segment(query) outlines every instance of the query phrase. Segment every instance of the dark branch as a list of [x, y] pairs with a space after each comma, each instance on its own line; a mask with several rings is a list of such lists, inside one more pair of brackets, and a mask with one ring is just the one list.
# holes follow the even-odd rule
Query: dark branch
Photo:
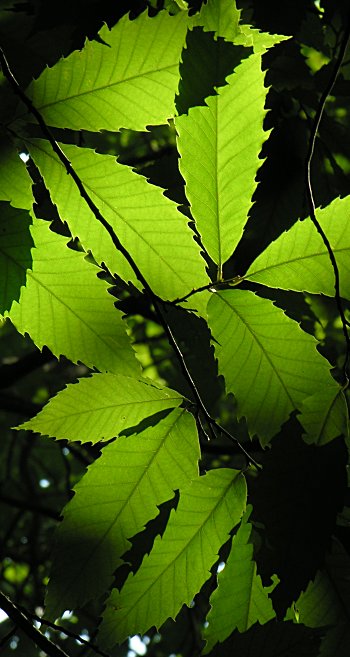
[[0, 502], [16, 508], [35, 513], [42, 515], [57, 521], [60, 521], [61, 519], [60, 513], [48, 507], [37, 505], [29, 501], [20, 500], [7, 495], [0, 494]]
[[16, 94], [18, 95], [29, 111], [36, 119], [42, 131], [67, 172], [72, 178], [82, 197], [95, 217], [104, 227], [110, 236], [115, 247], [125, 258], [153, 304], [157, 317], [165, 332], [178, 360], [181, 370], [191, 389], [196, 403], [206, 420], [208, 424], [216, 428], [236, 443], [244, 454], [248, 461], [258, 468], [261, 467], [249, 454], [237, 439], [224, 429], [211, 417], [204, 404], [173, 333], [165, 317], [166, 302], [156, 295], [130, 254], [120, 241], [114, 230], [101, 213], [99, 209], [92, 200], [86, 190], [83, 183], [49, 129], [40, 113], [20, 87], [11, 70], [1, 47], [0, 48], [0, 61], [4, 75]]
[[31, 622], [4, 593], [0, 592], [0, 607], [9, 617], [16, 626], [20, 629], [42, 650], [50, 657], [69, 657], [67, 653], [40, 632]]
[[350, 37], [350, 17], [342, 39], [339, 50], [330, 79], [321, 96], [319, 103], [313, 122], [310, 135], [308, 151], [305, 164], [306, 170], [306, 192], [310, 215], [312, 221], [321, 237], [328, 252], [334, 273], [334, 277], [335, 299], [341, 320], [346, 347], [346, 354], [343, 369], [345, 387], [349, 384], [348, 370], [350, 354], [350, 339], [340, 293], [340, 277], [337, 262], [329, 240], [322, 227], [316, 217], [315, 210], [315, 204], [311, 179], [311, 167], [317, 135], [324, 111], [327, 99], [331, 93], [343, 63]]
[[21, 378], [29, 374], [34, 370], [49, 362], [55, 358], [50, 351], [45, 346], [42, 351], [37, 350], [30, 353], [10, 364], [4, 364], [0, 366], [0, 389], [8, 388], [15, 383]]

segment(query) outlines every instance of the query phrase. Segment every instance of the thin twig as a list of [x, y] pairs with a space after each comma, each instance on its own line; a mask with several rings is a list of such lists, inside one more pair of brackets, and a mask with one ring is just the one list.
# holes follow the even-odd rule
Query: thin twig
[[335, 256], [328, 238], [316, 217], [315, 208], [315, 203], [311, 179], [311, 167], [317, 135], [325, 108], [326, 102], [331, 93], [344, 60], [345, 53], [350, 39], [350, 16], [349, 21], [344, 33], [340, 46], [331, 77], [320, 98], [320, 100], [312, 125], [305, 165], [306, 173], [306, 194], [309, 207], [310, 217], [324, 244], [328, 252], [334, 273], [334, 277], [335, 299], [341, 320], [346, 346], [346, 353], [343, 367], [344, 383], [344, 388], [349, 384], [348, 369], [350, 354], [350, 338], [347, 327], [347, 321], [345, 316], [340, 294], [340, 279], [339, 270]]
[[107, 653], [101, 650], [97, 645], [90, 641], [81, 637], [80, 635], [73, 632], [65, 627], [52, 622], [44, 618], [30, 612], [25, 611], [26, 614], [32, 619], [56, 631], [63, 633], [67, 636], [74, 639], [82, 644], [86, 646], [102, 657], [110, 657]]
[[15, 625], [19, 628], [42, 650], [50, 657], [69, 657], [66, 652], [40, 632], [22, 612], [4, 593], [0, 592], [0, 607], [9, 617]]
[[72, 178], [82, 197], [95, 217], [104, 227], [110, 236], [115, 247], [126, 259], [153, 304], [158, 319], [163, 328], [176, 355], [183, 374], [191, 389], [196, 402], [208, 423], [215, 427], [226, 435], [237, 444], [246, 457], [248, 461], [258, 468], [261, 467], [249, 454], [235, 437], [225, 430], [211, 417], [202, 400], [196, 385], [188, 368], [181, 350], [166, 319], [163, 311], [166, 307], [166, 302], [156, 295], [140, 270], [133, 258], [128, 251], [122, 244], [112, 227], [103, 216], [98, 208], [92, 200], [86, 190], [83, 183], [74, 169], [71, 163], [53, 136], [40, 113], [20, 87], [10, 68], [2, 48], [0, 46], [0, 61], [4, 75], [15, 92], [23, 102], [29, 111], [36, 119], [42, 131], [67, 172]]

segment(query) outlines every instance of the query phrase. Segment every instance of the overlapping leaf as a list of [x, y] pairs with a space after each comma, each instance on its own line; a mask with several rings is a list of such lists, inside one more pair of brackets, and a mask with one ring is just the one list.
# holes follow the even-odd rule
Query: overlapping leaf
[[[132, 256], [154, 292], [163, 297], [171, 299], [184, 295], [192, 289], [206, 284], [208, 280], [204, 268], [204, 261], [201, 256], [193, 234], [187, 224], [187, 218], [178, 211], [176, 204], [164, 196], [161, 189], [149, 183], [130, 168], [117, 162], [112, 156], [99, 155], [93, 151], [72, 146], [64, 146], [65, 151], [90, 196], [115, 231], [121, 242]], [[91, 250], [98, 263], [105, 262], [109, 269], [124, 279], [138, 283], [135, 275], [124, 257], [117, 251], [104, 227], [96, 220], [73, 182], [46, 142], [36, 141], [28, 147], [43, 176], [63, 220], [67, 221], [73, 235], [78, 236], [85, 248]]]
[[152, 380], [134, 378], [118, 374], [107, 374], [93, 374], [91, 378], [80, 379], [79, 384], [71, 384], [52, 398], [44, 408], [37, 416], [22, 424], [20, 428], [30, 429], [43, 435], [64, 439], [95, 443], [102, 440], [107, 440], [116, 436], [123, 430], [137, 425], [144, 419], [160, 411], [177, 406], [181, 403], [182, 398], [180, 394], [167, 388], [158, 387]]
[[240, 632], [245, 632], [256, 622], [263, 624], [275, 617], [275, 613], [273, 609], [271, 600], [268, 596], [269, 591], [263, 588], [261, 580], [256, 571], [256, 564], [253, 559], [253, 545], [250, 541], [252, 526], [248, 521], [251, 511], [251, 507], [247, 511], [237, 532], [233, 539], [231, 551], [223, 571], [218, 574], [218, 587], [211, 596], [210, 601], [212, 607], [207, 617], [208, 625], [205, 630], [204, 635], [207, 641], [204, 653], [209, 653], [217, 642], [222, 642], [236, 629]]
[[58, 530], [57, 541], [52, 561], [53, 565], [46, 603], [46, 612], [54, 618], [66, 608], [75, 608], [88, 600], [100, 595], [111, 585], [113, 573], [122, 562], [121, 556], [130, 548], [129, 538], [141, 531], [146, 523], [158, 514], [158, 505], [172, 497], [174, 490], [183, 486], [198, 475], [199, 444], [194, 417], [183, 409], [176, 409], [161, 421], [138, 434], [127, 437], [121, 436], [114, 442], [104, 448], [101, 456], [75, 488], [75, 494], [64, 510], [64, 521]]
[[152, 626], [159, 627], [169, 617], [175, 617], [183, 604], [189, 605], [194, 596], [209, 576], [209, 569], [215, 561], [219, 548], [228, 537], [228, 533], [239, 521], [245, 507], [246, 495], [246, 484], [242, 473], [235, 470], [221, 469], [211, 471], [202, 477], [197, 478], [188, 486], [180, 491], [180, 500], [177, 510], [172, 512], [163, 537], [157, 537], [150, 555], [145, 557], [140, 568], [135, 575], [130, 575], [121, 591], [114, 590], [109, 600], [101, 630], [101, 640], [106, 647], [122, 641], [130, 634], [143, 633]]
[[329, 363], [317, 352], [315, 339], [301, 330], [297, 323], [290, 319], [269, 300], [260, 298], [251, 292], [236, 289], [214, 294], [208, 304], [209, 325], [213, 335], [215, 352], [218, 359], [219, 371], [225, 378], [227, 392], [231, 392], [235, 395], [238, 405], [238, 416], [246, 416], [250, 433], [258, 435], [264, 445], [275, 435], [294, 409], [299, 408], [303, 400], [317, 392], [332, 381], [329, 369]]
[[8, 137], [0, 131], [0, 200], [9, 201], [13, 206], [25, 209], [30, 210], [32, 206], [33, 200], [31, 189], [31, 180], [24, 163], [20, 158], [18, 153]]
[[242, 235], [251, 203], [251, 198], [256, 187], [255, 176], [260, 165], [259, 154], [266, 135], [263, 129], [263, 121], [265, 114], [264, 106], [267, 89], [264, 85], [264, 74], [261, 69], [261, 55], [252, 55], [239, 65], [234, 73], [227, 78], [227, 85], [218, 90], [218, 95], [207, 99], [207, 107], [195, 107], [190, 109], [188, 114], [176, 118], [176, 126], [178, 134], [178, 148], [181, 156], [180, 163], [180, 170], [186, 181], [186, 194], [191, 206], [204, 247], [221, 272], [222, 266], [231, 255]]
[[31, 247], [33, 246], [33, 242], [30, 232], [31, 217], [27, 211], [11, 207], [8, 203], [0, 202], [0, 279], [1, 283], [0, 290], [0, 312], [1, 314], [10, 309], [13, 301], [19, 299], [21, 286], [26, 284], [26, 272], [32, 265]]
[[324, 569], [318, 573], [314, 581], [310, 583], [308, 588], [300, 597], [296, 604], [298, 615], [298, 621], [312, 627], [322, 627], [328, 630], [321, 644], [320, 657], [347, 657], [349, 649], [350, 633], [350, 589], [349, 584], [350, 566], [349, 557], [341, 545], [334, 543], [332, 555], [329, 555]]
[[201, 10], [193, 19], [195, 25], [203, 26], [203, 30], [215, 32], [216, 36], [222, 37], [226, 40], [232, 42], [236, 45], [242, 45], [246, 47], [252, 47], [255, 53], [263, 53], [274, 45], [290, 37], [274, 34], [265, 33], [253, 28], [248, 25], [240, 24], [240, 18], [241, 10], [237, 10], [236, 3], [232, 0], [208, 0], [208, 3], [202, 5]]
[[165, 11], [152, 18], [145, 12], [132, 21], [125, 15], [111, 31], [105, 26], [99, 32], [100, 41], [87, 41], [82, 51], [75, 51], [68, 57], [59, 61], [54, 67], [45, 69], [41, 76], [30, 85], [28, 92], [34, 104], [49, 125], [80, 130], [84, 129], [94, 131], [102, 129], [115, 131], [125, 127], [136, 130], [144, 130], [147, 125], [164, 123], [174, 115], [174, 101], [179, 79], [178, 66], [187, 28], [187, 16], [184, 11], [172, 17]]
[[[270, 244], [249, 268], [245, 278], [271, 287], [277, 287], [288, 290], [305, 291], [334, 296], [334, 271], [324, 242], [310, 219], [298, 222], [288, 231], [284, 233], [276, 240]], [[330, 205], [323, 209], [316, 210], [316, 216], [324, 231], [329, 241], [338, 266], [340, 277], [340, 293], [346, 298], [350, 298], [350, 196], [342, 199], [337, 198]]]
[[301, 403], [301, 413], [297, 416], [300, 422], [306, 431], [304, 438], [306, 442], [312, 442], [319, 445], [323, 445], [341, 435], [348, 436], [348, 412], [346, 399], [342, 388], [333, 380], [329, 385], [325, 386], [310, 397], [308, 397]]
[[113, 298], [108, 292], [108, 285], [97, 277], [98, 269], [86, 261], [85, 254], [67, 248], [67, 239], [51, 231], [47, 222], [34, 219], [31, 233], [36, 248], [32, 250], [32, 270], [27, 272], [27, 284], [21, 290], [19, 302], [14, 301], [9, 312], [10, 318], [20, 333], [28, 333], [40, 349], [46, 344], [56, 356], [64, 355], [74, 362], [81, 361], [88, 366], [115, 373], [122, 371], [125, 374], [138, 376], [140, 371], [123, 324], [122, 315], [114, 306]]
[[236, 38], [240, 33], [239, 21], [241, 12], [237, 9], [235, 1], [230, 0], [208, 0], [207, 4], [203, 4], [199, 13], [193, 17], [193, 21], [194, 25], [203, 26], [204, 30], [216, 33], [217, 36], [225, 38], [226, 40], [234, 42]]

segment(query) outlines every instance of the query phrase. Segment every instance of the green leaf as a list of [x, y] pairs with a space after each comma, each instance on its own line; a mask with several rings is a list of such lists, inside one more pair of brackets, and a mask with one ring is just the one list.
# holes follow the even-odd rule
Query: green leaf
[[267, 444], [288, 418], [292, 410], [299, 408], [303, 400], [320, 390], [332, 381], [329, 369], [329, 364], [316, 349], [317, 343], [314, 338], [301, 330], [298, 324], [289, 318], [269, 300], [257, 297], [253, 292], [235, 289], [213, 294], [208, 306], [208, 323], [213, 335], [215, 352], [218, 360], [219, 372], [224, 376], [227, 390], [235, 395], [238, 405], [238, 416], [246, 416], [250, 434], [258, 434], [263, 445]]
[[234, 42], [236, 37], [240, 34], [239, 20], [241, 11], [237, 9], [236, 4], [233, 0], [208, 0], [208, 3], [202, 5], [201, 10], [198, 15], [194, 16], [193, 21], [195, 26], [202, 26], [205, 31], [215, 32], [217, 36], [225, 38], [226, 40]]
[[[246, 279], [272, 287], [277, 287], [288, 290], [305, 291], [334, 296], [334, 273], [328, 252], [320, 235], [310, 219], [299, 221], [288, 231], [283, 233], [278, 239], [271, 243], [259, 257], [253, 262], [245, 276]], [[316, 210], [316, 216], [328, 239], [337, 262], [340, 276], [340, 291], [342, 296], [349, 299], [350, 293], [350, 196], [342, 199], [337, 198], [330, 205], [323, 209]]]
[[97, 277], [98, 269], [87, 261], [84, 254], [67, 248], [67, 239], [51, 231], [46, 221], [34, 219], [31, 232], [36, 249], [32, 250], [33, 263], [32, 270], [27, 272], [27, 285], [22, 288], [19, 302], [14, 301], [8, 315], [20, 334], [28, 333], [40, 349], [46, 344], [57, 357], [63, 354], [74, 362], [81, 361], [88, 366], [115, 373], [121, 371], [125, 374], [139, 376], [140, 370], [123, 324], [121, 312], [115, 309], [113, 297], [109, 294], [107, 284]]
[[194, 417], [183, 409], [176, 409], [157, 424], [129, 437], [121, 436], [114, 442], [103, 449], [102, 456], [95, 462], [75, 488], [75, 495], [64, 509], [64, 521], [58, 530], [56, 545], [52, 560], [53, 565], [46, 602], [46, 613], [54, 618], [66, 608], [72, 609], [101, 594], [111, 586], [114, 570], [123, 563], [121, 556], [130, 548], [129, 538], [141, 531], [146, 523], [157, 515], [159, 505], [172, 497], [175, 490], [185, 485], [198, 474], [199, 445]]
[[163, 11], [151, 19], [145, 12], [132, 21], [125, 15], [110, 31], [105, 25], [99, 32], [100, 41], [87, 41], [82, 51], [74, 51], [67, 59], [62, 59], [52, 68], [48, 68], [30, 85], [28, 92], [34, 105], [49, 125], [74, 129], [96, 131], [103, 129], [115, 131], [123, 127], [143, 131], [147, 125], [164, 123], [174, 115], [174, 101], [179, 79], [179, 61], [187, 30], [187, 15], [181, 11], [174, 17]]
[[21, 209], [13, 208], [8, 203], [0, 202], [0, 278], [1, 282], [0, 295], [0, 312], [1, 314], [10, 309], [12, 302], [19, 299], [21, 286], [25, 285], [26, 279], [26, 271], [31, 268], [32, 264], [31, 248], [34, 244], [30, 232], [31, 217], [27, 211]]
[[321, 643], [320, 657], [347, 657], [349, 652], [350, 630], [350, 588], [349, 584], [350, 568], [349, 556], [339, 542], [334, 541], [332, 554], [328, 556], [325, 568], [318, 573], [314, 581], [310, 583], [306, 591], [300, 597], [296, 604], [298, 621], [312, 627], [324, 627], [331, 626]]
[[264, 106], [267, 90], [264, 86], [264, 74], [261, 70], [261, 56], [252, 55], [241, 63], [233, 74], [228, 77], [226, 86], [218, 90], [218, 95], [207, 99], [207, 107], [195, 107], [190, 109], [188, 115], [176, 118], [176, 127], [178, 134], [178, 147], [181, 157], [179, 164], [181, 172], [186, 181], [186, 195], [189, 200], [204, 247], [221, 272], [223, 264], [230, 257], [241, 237], [251, 204], [251, 199], [256, 186], [255, 175], [260, 165], [259, 154], [266, 135], [263, 129], [263, 121], [265, 114]]
[[116, 436], [125, 429], [136, 426], [144, 419], [160, 411], [177, 406], [182, 402], [182, 396], [178, 393], [167, 388], [158, 387], [153, 381], [145, 379], [138, 379], [118, 374], [95, 374], [88, 378], [80, 379], [77, 384], [71, 384], [54, 396], [37, 416], [22, 424], [19, 428], [29, 429], [44, 435], [72, 441], [90, 442], [95, 443], [102, 440], [108, 440]]
[[241, 525], [233, 538], [231, 550], [224, 569], [218, 575], [218, 587], [210, 597], [211, 608], [207, 617], [208, 625], [205, 630], [204, 637], [207, 641], [204, 653], [208, 653], [218, 641], [222, 642], [236, 629], [240, 632], [245, 632], [256, 622], [263, 624], [275, 617], [275, 613], [273, 609], [271, 600], [268, 596], [269, 589], [264, 589], [261, 580], [256, 571], [256, 564], [253, 559], [253, 544], [249, 542], [251, 538], [252, 526], [248, 521], [253, 507], [249, 506], [242, 520]]
[[21, 160], [18, 153], [14, 147], [11, 141], [0, 129], [0, 200], [10, 201], [13, 206], [30, 210], [32, 206], [33, 200], [31, 189], [32, 182], [25, 165]]
[[240, 30], [241, 34], [237, 37], [236, 42], [245, 46], [253, 48], [254, 53], [264, 54], [269, 49], [275, 45], [292, 37], [287, 36], [263, 32], [248, 25], [240, 25]]
[[318, 445], [324, 445], [340, 435], [348, 436], [348, 413], [347, 404], [343, 389], [334, 381], [329, 385], [324, 387], [311, 396], [306, 398], [301, 405], [301, 412], [297, 417], [307, 433], [303, 436], [306, 443], [312, 442]]
[[209, 577], [209, 570], [215, 561], [220, 547], [227, 538], [230, 531], [239, 521], [244, 510], [246, 499], [246, 485], [244, 477], [241, 472], [231, 469], [210, 470], [204, 477], [195, 478], [191, 484], [180, 491], [180, 500], [177, 510], [172, 512], [163, 537], [157, 537], [150, 555], [145, 557], [140, 568], [135, 575], [130, 575], [121, 591], [114, 590], [110, 597], [102, 624], [101, 639], [104, 645], [111, 646], [124, 640], [128, 635], [143, 633], [152, 626], [159, 627], [169, 617], [175, 617], [183, 604], [189, 605], [194, 596]]
[[[137, 174], [130, 168], [117, 162], [112, 156], [99, 155], [93, 151], [65, 145], [64, 150], [83, 183], [88, 193], [106, 219], [114, 229], [122, 244], [129, 252], [155, 293], [164, 298], [172, 299], [186, 294], [192, 289], [208, 282], [199, 248], [194, 239], [194, 235], [188, 226], [188, 219], [178, 211], [176, 204], [163, 195], [163, 190], [147, 182], [145, 178]], [[107, 231], [96, 219], [81, 196], [73, 181], [52, 151], [51, 147], [44, 141], [35, 141], [29, 146], [31, 154], [51, 192], [52, 199], [57, 206], [62, 219], [67, 222], [73, 236], [78, 236], [85, 249], [91, 250], [97, 262], [104, 262], [112, 273], [116, 273], [125, 280], [130, 280], [139, 285], [134, 273], [122, 254], [118, 253]]]

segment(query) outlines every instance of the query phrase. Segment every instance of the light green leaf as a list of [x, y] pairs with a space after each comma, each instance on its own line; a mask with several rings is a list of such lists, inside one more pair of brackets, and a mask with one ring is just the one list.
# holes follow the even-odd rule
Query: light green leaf
[[235, 43], [243, 45], [246, 47], [252, 47], [254, 52], [257, 53], [263, 54], [270, 48], [283, 41], [292, 38], [288, 36], [273, 34], [262, 32], [248, 25], [240, 25], [240, 30], [241, 34], [236, 38]]
[[53, 397], [38, 415], [23, 424], [18, 428], [27, 429], [59, 439], [95, 443], [102, 440], [108, 440], [116, 436], [125, 429], [136, 426], [144, 419], [160, 411], [179, 405], [183, 399], [180, 394], [167, 388], [162, 388], [156, 385], [153, 381], [145, 379], [138, 379], [118, 374], [95, 374], [88, 378], [80, 379], [77, 384], [70, 384], [63, 390]]
[[[64, 150], [83, 183], [88, 193], [106, 219], [114, 229], [121, 242], [135, 260], [139, 268], [155, 293], [170, 300], [184, 295], [194, 288], [208, 283], [200, 250], [188, 225], [188, 219], [178, 211], [176, 204], [164, 196], [161, 189], [148, 183], [145, 178], [137, 174], [130, 168], [117, 162], [114, 157], [98, 154], [91, 150], [78, 148], [74, 146], [63, 146]], [[97, 262], [104, 262], [112, 273], [116, 273], [125, 280], [130, 280], [139, 285], [134, 273], [122, 254], [117, 251], [107, 231], [95, 218], [80, 194], [73, 181], [46, 142], [38, 140], [28, 145], [30, 152], [50, 190], [52, 199], [57, 206], [62, 219], [67, 222], [73, 236], [78, 236], [85, 249], [92, 252]]]
[[95, 41], [86, 41], [83, 51], [74, 51], [67, 59], [62, 59], [52, 68], [45, 69], [38, 79], [31, 84], [27, 92], [47, 123], [57, 127], [95, 131], [103, 129], [115, 131], [123, 127], [142, 131], [148, 125], [165, 123], [174, 113], [174, 101], [179, 79], [179, 61], [187, 30], [187, 15], [181, 11], [174, 17], [163, 11], [151, 18], [145, 12], [131, 22], [126, 14], [110, 31], [105, 25], [99, 32], [99, 37], [105, 44]]
[[245, 416], [251, 435], [258, 434], [263, 445], [267, 444], [288, 418], [292, 410], [300, 407], [302, 401], [332, 382], [329, 363], [316, 350], [317, 343], [315, 339], [301, 330], [298, 324], [289, 318], [269, 300], [257, 297], [253, 292], [235, 289], [213, 294], [208, 306], [208, 323], [213, 335], [215, 352], [218, 359], [219, 373], [224, 376], [227, 390], [235, 395], [238, 406], [238, 416]]
[[241, 237], [251, 204], [251, 199], [256, 187], [255, 176], [260, 165], [259, 154], [267, 133], [263, 131], [264, 106], [267, 89], [264, 85], [264, 74], [261, 70], [261, 56], [252, 55], [241, 63], [233, 74], [228, 77], [226, 86], [218, 89], [218, 95], [207, 98], [207, 107], [192, 107], [188, 114], [176, 118], [176, 127], [178, 134], [178, 147], [181, 157], [179, 164], [181, 172], [186, 182], [186, 194], [191, 206], [204, 247], [219, 269], [219, 275], [225, 262], [230, 257]]
[[46, 613], [55, 619], [65, 608], [73, 609], [94, 597], [99, 596], [111, 586], [114, 570], [123, 563], [121, 556], [130, 548], [129, 538], [141, 531], [149, 520], [157, 515], [159, 505], [172, 497], [175, 490], [185, 485], [198, 474], [199, 445], [194, 417], [182, 408], [173, 411], [156, 425], [149, 427], [140, 433], [129, 437], [121, 436], [114, 442], [103, 449], [102, 455], [91, 467], [75, 488], [75, 494], [64, 510], [64, 521], [58, 530], [56, 545], [52, 560], [53, 565], [46, 602]]
[[[245, 275], [246, 279], [272, 287], [277, 287], [288, 290], [305, 291], [334, 296], [334, 273], [328, 252], [320, 235], [310, 219], [299, 221], [288, 231], [283, 233], [278, 239], [271, 243], [252, 264]], [[316, 216], [329, 240], [338, 266], [340, 277], [340, 290], [343, 297], [350, 299], [350, 196], [342, 199], [337, 198], [330, 205], [323, 209], [316, 210]]]
[[209, 653], [217, 642], [222, 642], [236, 629], [240, 632], [244, 632], [257, 622], [264, 624], [276, 616], [273, 609], [271, 600], [268, 595], [272, 588], [264, 589], [261, 580], [256, 571], [256, 564], [253, 558], [253, 545], [250, 541], [252, 527], [248, 520], [252, 510], [250, 505], [232, 542], [232, 547], [224, 569], [218, 575], [218, 587], [210, 597], [211, 609], [207, 617], [208, 625], [205, 630], [204, 637], [207, 641], [204, 653]]
[[67, 239], [51, 231], [46, 221], [34, 219], [31, 232], [36, 249], [32, 250], [33, 263], [32, 270], [27, 272], [27, 285], [22, 288], [19, 302], [14, 302], [8, 314], [11, 320], [21, 334], [28, 333], [39, 348], [47, 345], [55, 356], [64, 355], [74, 362], [81, 361], [89, 367], [95, 367], [102, 371], [119, 372], [132, 376], [139, 376], [140, 370], [123, 324], [122, 315], [114, 306], [114, 299], [108, 292], [108, 285], [97, 277], [98, 269], [86, 261], [85, 254], [67, 248]]
[[135, 575], [130, 575], [121, 591], [114, 590], [110, 596], [102, 624], [101, 633], [101, 641], [107, 647], [124, 640], [128, 635], [143, 633], [152, 626], [160, 627], [168, 617], [175, 618], [183, 604], [189, 605], [194, 596], [209, 577], [209, 570], [215, 561], [220, 547], [227, 538], [230, 531], [240, 520], [246, 501], [246, 485], [243, 473], [230, 469], [210, 470], [205, 476], [196, 479], [188, 486], [180, 491], [180, 499], [177, 510], [172, 512], [163, 537], [157, 537], [150, 555], [145, 557], [140, 568]]
[[0, 200], [9, 201], [13, 206], [29, 210], [31, 209], [33, 201], [33, 197], [31, 189], [32, 182], [24, 163], [20, 158], [10, 139], [0, 131]]
[[221, 37], [229, 41], [234, 42], [236, 37], [240, 34], [239, 21], [241, 11], [237, 9], [236, 4], [233, 0], [208, 0], [206, 4], [203, 4], [199, 13], [193, 17], [193, 22], [194, 26], [202, 26], [205, 31], [215, 32], [216, 36]]
[[193, 24], [196, 26], [202, 26], [205, 31], [210, 31], [215, 32], [216, 36], [222, 37], [226, 40], [232, 42], [236, 45], [242, 45], [248, 48], [252, 47], [254, 52], [262, 54], [274, 45], [291, 37], [265, 33], [248, 25], [240, 24], [240, 18], [241, 10], [238, 11], [235, 0], [208, 0], [206, 4], [203, 4], [199, 13], [193, 17]]
[[21, 286], [25, 285], [26, 279], [26, 272], [32, 265], [31, 247], [33, 246], [33, 242], [30, 232], [31, 216], [26, 210], [14, 208], [8, 203], [0, 202], [0, 279], [1, 283], [0, 292], [0, 314], [10, 309], [12, 302], [19, 299]]
[[297, 417], [307, 433], [303, 437], [306, 443], [314, 443], [320, 445], [324, 445], [340, 435], [348, 436], [348, 413], [346, 399], [342, 388], [334, 381], [328, 385], [323, 387], [310, 397], [307, 397], [301, 404], [301, 412]]

